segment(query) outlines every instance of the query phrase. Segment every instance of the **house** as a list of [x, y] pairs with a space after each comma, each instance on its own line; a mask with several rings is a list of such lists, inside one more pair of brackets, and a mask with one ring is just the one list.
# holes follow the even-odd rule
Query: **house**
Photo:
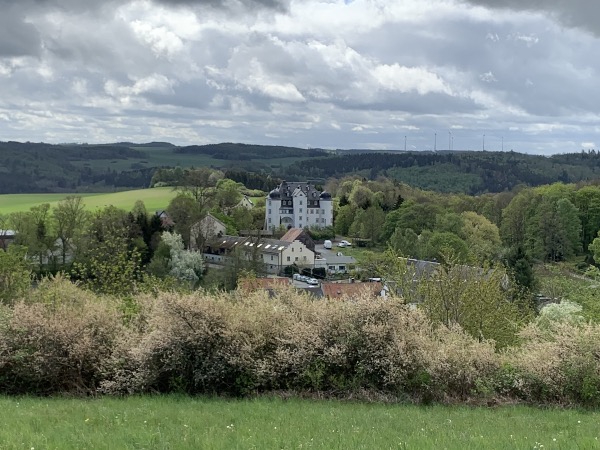
[[6, 250], [11, 243], [15, 241], [16, 234], [14, 230], [0, 230], [0, 250]]
[[345, 274], [355, 269], [357, 262], [354, 257], [344, 255], [340, 252], [335, 253], [331, 252], [321, 254], [319, 258], [315, 259], [315, 268], [324, 268], [329, 275], [340, 274]]
[[162, 227], [165, 230], [171, 230], [174, 226], [175, 225], [174, 221], [173, 221], [165, 210], [158, 210], [160, 211], [156, 211], [156, 215], [160, 218]]
[[246, 195], [243, 195], [243, 197], [240, 201], [234, 208], [238, 208], [242, 207], [247, 209], [251, 209], [254, 208], [254, 204], [250, 198]]
[[304, 229], [300, 228], [290, 228], [286, 233], [280, 240], [288, 242], [292, 242], [297, 240], [303, 243], [308, 248], [314, 252], [315, 250], [315, 242], [311, 237]]
[[210, 214], [207, 214], [204, 218], [192, 226], [190, 230], [190, 248], [194, 250], [203, 249], [205, 243], [212, 240], [217, 237], [220, 237], [226, 234], [226, 225], [221, 221]]
[[342, 283], [322, 282], [321, 287], [324, 297], [331, 299], [354, 298], [366, 295], [372, 297], [384, 297], [386, 296], [384, 287], [381, 282], [372, 282], [362, 283], [358, 282]]
[[280, 185], [270, 192], [266, 198], [265, 229], [274, 229], [283, 226], [287, 228], [321, 228], [333, 225], [333, 204], [331, 195], [324, 191], [317, 191], [313, 185], [306, 182], [289, 182], [283, 181]]
[[276, 292], [290, 287], [291, 285], [290, 279], [286, 277], [259, 277], [255, 278], [244, 278], [240, 280], [238, 287], [241, 291], [247, 294], [253, 292], [260, 290], [266, 290], [270, 296], [274, 295]]
[[208, 266], [216, 267], [225, 265], [236, 253], [239, 257], [262, 264], [266, 273], [276, 274], [282, 271], [285, 267], [295, 264], [299, 266], [314, 267], [315, 254], [300, 241], [289, 242], [278, 240], [253, 237], [225, 236], [215, 237], [204, 246], [204, 258]]

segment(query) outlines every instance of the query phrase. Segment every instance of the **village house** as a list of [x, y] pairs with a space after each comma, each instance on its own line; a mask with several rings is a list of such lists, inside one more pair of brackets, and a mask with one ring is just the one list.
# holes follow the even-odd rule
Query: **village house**
[[290, 228], [286, 233], [280, 240], [288, 242], [293, 242], [297, 240], [303, 243], [309, 249], [314, 252], [315, 250], [315, 242], [311, 237], [304, 229], [300, 228]]
[[314, 267], [315, 254], [300, 241], [289, 242], [280, 240], [251, 237], [229, 236], [225, 235], [213, 239], [204, 246], [204, 258], [208, 266], [216, 267], [223, 266], [235, 256], [261, 264], [264, 269], [265, 273], [276, 274], [281, 272], [288, 266], [295, 265], [301, 267]]
[[331, 275], [346, 274], [356, 269], [357, 261], [353, 256], [344, 255], [340, 252], [335, 253], [331, 252], [324, 254], [320, 254], [315, 260], [314, 268], [321, 268], [325, 269], [327, 274]]
[[244, 194], [241, 200], [240, 201], [234, 208], [243, 208], [250, 209], [254, 208], [254, 204], [250, 198], [246, 195]]
[[0, 230], [0, 250], [7, 250], [8, 246], [13, 242], [14, 242], [16, 235], [15, 231], [11, 230]]
[[195, 250], [203, 249], [205, 247], [205, 243], [222, 236], [226, 234], [226, 225], [221, 221], [208, 213], [205, 217], [191, 227], [190, 232], [190, 249]]

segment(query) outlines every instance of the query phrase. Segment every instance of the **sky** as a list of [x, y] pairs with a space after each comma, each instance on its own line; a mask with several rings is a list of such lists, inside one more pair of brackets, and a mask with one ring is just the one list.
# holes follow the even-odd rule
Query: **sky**
[[600, 3], [596, 0], [101, 0], [0, 0], [0, 141], [108, 143], [166, 141], [181, 145], [233, 142], [304, 147], [430, 150], [501, 150], [550, 155], [600, 147]]

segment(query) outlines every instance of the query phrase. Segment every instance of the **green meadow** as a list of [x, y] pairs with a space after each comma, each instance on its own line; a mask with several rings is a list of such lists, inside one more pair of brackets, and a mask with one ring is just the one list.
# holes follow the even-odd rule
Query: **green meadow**
[[266, 398], [245, 400], [211, 399], [172, 396], [162, 397], [145, 396], [139, 397], [87, 399], [35, 398], [0, 398], [0, 449], [302, 449], [306, 448], [331, 449], [595, 449], [600, 447], [600, 413], [565, 409], [537, 409], [520, 406], [481, 408], [438, 406], [416, 406], [294, 399], [288, 400]]
[[112, 193], [52, 194], [8, 194], [0, 195], [0, 214], [2, 215], [22, 211], [28, 211], [31, 207], [46, 203], [54, 206], [69, 195], [81, 196], [87, 209], [92, 210], [111, 205], [122, 209], [131, 210], [137, 200], [143, 201], [146, 207], [149, 212], [166, 208], [171, 199], [177, 194], [172, 188], [164, 187], [166, 188], [155, 188], [116, 192]]

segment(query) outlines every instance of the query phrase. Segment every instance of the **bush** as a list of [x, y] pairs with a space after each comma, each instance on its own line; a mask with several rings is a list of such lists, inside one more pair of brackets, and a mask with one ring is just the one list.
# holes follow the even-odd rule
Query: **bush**
[[94, 393], [103, 377], [104, 365], [112, 351], [116, 339], [122, 332], [121, 319], [114, 305], [91, 294], [80, 290], [64, 279], [44, 282], [28, 303], [21, 301], [10, 310], [4, 309], [0, 323], [0, 391], [11, 394], [48, 394], [60, 392]]
[[413, 398], [441, 398], [468, 395], [475, 389], [477, 378], [487, 376], [497, 365], [492, 344], [477, 342], [458, 329], [433, 329], [422, 313], [410, 310], [398, 300], [387, 301], [362, 298], [346, 302], [322, 300], [318, 302], [286, 288], [269, 300], [261, 292], [242, 298], [223, 294], [215, 296], [203, 294], [163, 294], [156, 299], [143, 298], [140, 318], [145, 325], [140, 328], [138, 337], [124, 342], [125, 348], [115, 353], [117, 361], [124, 362], [103, 385], [104, 391], [109, 393], [166, 392], [177, 390], [192, 394], [204, 393], [237, 395], [274, 390], [324, 391], [345, 394], [362, 389], [376, 390]]
[[514, 393], [522, 399], [531, 402], [574, 404], [593, 406], [600, 405], [600, 334], [600, 326], [591, 324], [579, 325], [567, 322], [558, 322], [549, 329], [531, 324], [520, 334], [524, 340], [522, 346], [505, 355], [506, 363], [513, 367], [513, 377]]
[[388, 398], [422, 401], [490, 400], [500, 396], [528, 402], [598, 406], [600, 402], [600, 326], [566, 321], [552, 321], [548, 324], [531, 323], [520, 334], [521, 345], [497, 352], [493, 341], [478, 341], [457, 325], [433, 324], [421, 310], [413, 310], [396, 298], [354, 298], [317, 301], [290, 288], [275, 289], [267, 295], [264, 291], [210, 294], [200, 291], [187, 293], [152, 292], [131, 297], [125, 309], [122, 302], [81, 289], [59, 276], [43, 280], [27, 298], [12, 305], [0, 305], [0, 391], [7, 394], [102, 393], [119, 395], [151, 392], [232, 395], [239, 396], [278, 391], [313, 392], [346, 397], [365, 392], [382, 394]]

